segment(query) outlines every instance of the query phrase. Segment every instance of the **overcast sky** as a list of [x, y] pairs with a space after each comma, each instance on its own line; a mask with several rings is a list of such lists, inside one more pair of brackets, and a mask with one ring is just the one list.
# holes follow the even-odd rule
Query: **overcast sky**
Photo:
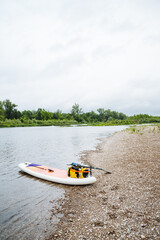
[[55, 111], [60, 108], [63, 112], [70, 112], [73, 104], [78, 103], [84, 112], [93, 110], [95, 111], [99, 108], [109, 109], [122, 112], [129, 115], [141, 113], [146, 113], [154, 115], [160, 115], [160, 0], [0, 0], [0, 100], [10, 99], [13, 103], [17, 104], [19, 110], [36, 110], [40, 107], [50, 111]]

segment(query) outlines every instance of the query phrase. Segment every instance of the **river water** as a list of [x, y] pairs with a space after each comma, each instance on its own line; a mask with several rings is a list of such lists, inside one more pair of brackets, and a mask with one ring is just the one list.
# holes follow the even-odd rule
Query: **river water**
[[65, 189], [64, 185], [56, 184], [38, 179], [23, 173], [19, 170], [17, 165], [22, 162], [29, 162], [36, 163], [62, 169], [67, 169], [66, 163], [79, 162], [82, 153], [86, 150], [91, 150], [95, 148], [98, 142], [98, 138], [106, 137], [127, 127], [124, 126], [99, 127], [52, 127], [36, 127], [14, 128], [4, 128], [0, 129], [0, 240], [37, 239], [44, 239], [45, 236], [51, 233], [60, 216], [56, 216], [50, 221], [52, 205], [54, 200], [55, 204], [57, 200], [64, 197]]

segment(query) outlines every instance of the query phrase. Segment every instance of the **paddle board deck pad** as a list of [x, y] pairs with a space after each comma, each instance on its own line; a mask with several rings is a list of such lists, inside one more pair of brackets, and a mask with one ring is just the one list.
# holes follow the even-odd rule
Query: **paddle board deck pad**
[[85, 178], [72, 178], [67, 176], [67, 171], [50, 167], [32, 163], [26, 162], [24, 163], [20, 163], [18, 166], [21, 170], [28, 174], [38, 178], [53, 182], [62, 184], [71, 185], [84, 185], [93, 184], [96, 180], [96, 178], [92, 176], [89, 176]]

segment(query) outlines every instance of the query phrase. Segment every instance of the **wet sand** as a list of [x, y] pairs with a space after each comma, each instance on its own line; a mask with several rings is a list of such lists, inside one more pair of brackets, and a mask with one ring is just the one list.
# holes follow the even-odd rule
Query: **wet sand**
[[93, 171], [97, 178], [97, 182], [91, 186], [71, 187], [65, 187], [66, 193], [65, 200], [60, 200], [56, 208], [54, 207], [52, 211], [53, 216], [61, 214], [63, 215], [51, 236], [47, 237], [46, 240], [50, 240], [59, 239], [63, 240], [92, 239], [126, 240], [143, 239], [149, 240], [153, 239], [156, 240], [160, 239], [160, 161], [160, 128], [152, 126], [145, 127], [141, 126], [136, 129], [128, 130], [117, 133], [112, 136], [101, 141], [96, 150], [87, 152], [83, 158], [83, 162], [100, 167], [112, 172], [112, 174], [106, 174], [101, 171]]

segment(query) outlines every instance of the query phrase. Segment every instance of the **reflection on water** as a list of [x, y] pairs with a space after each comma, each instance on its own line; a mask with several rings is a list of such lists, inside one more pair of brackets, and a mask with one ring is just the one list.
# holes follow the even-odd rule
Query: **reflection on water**
[[51, 222], [50, 217], [50, 212], [53, 205], [50, 201], [64, 197], [65, 186], [56, 184], [41, 180], [20, 172], [17, 165], [22, 162], [32, 162], [59, 168], [66, 169], [66, 164], [75, 161], [79, 161], [80, 153], [85, 150], [93, 149], [97, 145], [96, 137], [105, 137], [126, 127], [119, 126], [119, 127], [47, 127], [8, 128], [0, 129], [0, 180], [1, 184], [0, 191], [0, 223], [1, 239], [43, 239], [47, 234], [51, 233], [57, 220], [56, 216]]

